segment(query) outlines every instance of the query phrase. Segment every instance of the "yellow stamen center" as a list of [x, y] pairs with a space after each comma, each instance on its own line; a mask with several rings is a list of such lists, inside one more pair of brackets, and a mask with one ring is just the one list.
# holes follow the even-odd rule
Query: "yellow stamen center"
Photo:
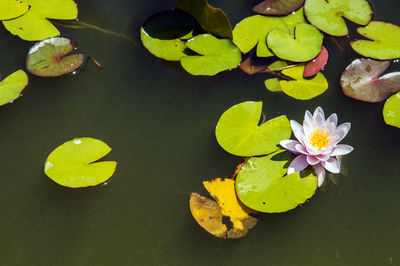
[[332, 139], [329, 137], [328, 136], [328, 131], [325, 131], [324, 129], [316, 128], [318, 129], [314, 129], [310, 136], [309, 140], [310, 142], [314, 147], [319, 149], [324, 148], [330, 143], [328, 142]]

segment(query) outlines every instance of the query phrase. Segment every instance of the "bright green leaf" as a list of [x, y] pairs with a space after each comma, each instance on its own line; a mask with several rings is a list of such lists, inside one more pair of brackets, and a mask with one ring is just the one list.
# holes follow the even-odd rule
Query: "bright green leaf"
[[400, 128], [400, 91], [399, 93], [392, 95], [386, 102], [383, 109], [383, 116], [386, 124]]
[[295, 12], [289, 15], [282, 17], [282, 19], [286, 24], [290, 30], [291, 37], [292, 36], [294, 36], [294, 31], [297, 24], [302, 23], [307, 23], [307, 22], [304, 16], [304, 12], [303, 7], [301, 8]]
[[282, 75], [283, 74], [296, 80], [282, 80], [279, 82], [283, 92], [288, 95], [294, 98], [301, 100], [307, 100], [315, 97], [323, 93], [328, 87], [328, 83], [326, 79], [320, 71], [315, 77], [306, 79], [303, 78], [304, 66], [297, 66], [295, 67], [289, 68], [282, 71]]
[[381, 60], [386, 60], [400, 58], [400, 26], [384, 22], [376, 21], [372, 21], [365, 27], [360, 27], [357, 29], [358, 33], [371, 40], [357, 40], [351, 43], [353, 50], [365, 57], [368, 57]]
[[303, 171], [284, 176], [287, 172], [287, 168], [292, 157], [288, 152], [279, 151], [270, 155], [262, 157], [251, 157], [242, 167], [236, 178], [236, 189], [238, 197], [242, 203], [250, 208], [261, 212], [274, 213], [285, 212], [294, 208], [303, 203], [314, 195], [317, 185], [317, 178], [312, 171]]
[[29, 5], [26, 3], [20, 0], [0, 0], [0, 20], [7, 20], [16, 18], [23, 15], [24, 14], [29, 10]]
[[0, 82], [0, 105], [3, 105], [11, 102], [18, 98], [21, 94], [22, 91], [24, 90], [28, 83], [28, 77], [26, 73], [22, 70], [17, 70], [17, 71], [13, 73]]
[[274, 92], [282, 92], [282, 90], [280, 86], [278, 78], [271, 78], [264, 81], [265, 86], [269, 91]]
[[73, 188], [93, 186], [103, 183], [109, 179], [114, 173], [116, 168], [117, 162], [113, 161], [109, 161], [95, 162], [97, 161], [109, 153], [111, 149], [108, 145], [101, 141], [93, 138], [83, 137], [85, 138], [78, 138], [68, 141], [61, 145], [51, 152], [46, 161], [44, 170], [47, 176], [60, 185]]
[[280, 18], [276, 17], [270, 17], [259, 15], [255, 15], [246, 18], [239, 22], [235, 27], [233, 31], [233, 41], [244, 54], [248, 52], [257, 45], [257, 51], [256, 53], [258, 57], [267, 57], [275, 55], [268, 49], [266, 43], [266, 38], [269, 32], [274, 29], [279, 29], [284, 32], [289, 33], [289, 28]]
[[193, 75], [205, 75], [212, 76], [222, 71], [235, 68], [238, 66], [241, 61], [241, 54], [238, 48], [228, 39], [219, 39], [209, 34], [201, 34], [203, 35], [198, 35], [186, 42], [186, 46], [200, 55], [186, 56], [181, 58], [181, 65], [186, 71]]
[[215, 133], [218, 142], [223, 149], [232, 154], [239, 156], [253, 156], [264, 155], [275, 151], [279, 149], [277, 146], [281, 140], [288, 139], [291, 134], [291, 128], [288, 119], [284, 115], [272, 119], [258, 126], [262, 110], [262, 102], [256, 102], [248, 101], [233, 106], [223, 113], [218, 122]]
[[348, 31], [346, 23], [343, 18], [346, 18], [355, 23], [361, 25], [367, 25], [372, 18], [372, 10], [370, 4], [365, 0], [324, 0], [306, 0], [304, 8], [306, 17], [307, 17], [308, 21], [325, 33], [336, 36], [344, 36], [348, 35]]
[[301, 23], [296, 25], [295, 32], [295, 36], [294, 40], [293, 37], [285, 31], [278, 29], [273, 30], [268, 34], [267, 38], [267, 42], [268, 46], [276, 56], [283, 59], [295, 62], [305, 62], [311, 60], [317, 56], [320, 52], [322, 46], [323, 36], [318, 29], [311, 25], [305, 23]]

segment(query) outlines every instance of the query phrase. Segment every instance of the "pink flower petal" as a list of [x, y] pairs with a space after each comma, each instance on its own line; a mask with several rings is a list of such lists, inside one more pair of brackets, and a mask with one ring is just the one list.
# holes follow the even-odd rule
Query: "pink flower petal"
[[321, 164], [317, 164], [313, 166], [313, 170], [314, 169], [318, 179], [318, 187], [319, 187], [323, 184], [325, 177], [326, 172], [324, 168]]
[[301, 154], [309, 155], [309, 154], [304, 146], [305, 145], [303, 145], [299, 143], [300, 144], [295, 145], [295, 148], [298, 153], [303, 153]]
[[281, 146], [287, 150], [291, 151], [289, 152], [300, 153], [296, 150], [295, 146], [298, 145], [302, 145], [296, 140], [282, 140], [280, 143]]
[[320, 154], [315, 156], [321, 161], [327, 161], [331, 156], [330, 155]]
[[349, 131], [351, 127], [351, 123], [347, 122], [348, 123], [344, 123], [340, 125], [336, 128], [336, 130], [335, 134], [339, 136], [339, 138], [337, 142], [337, 143], [341, 141], [347, 134]]
[[320, 161], [317, 157], [309, 155], [308, 154], [307, 159], [308, 164], [313, 165], [315, 165], [319, 163]]
[[317, 116], [317, 114], [320, 114], [323, 118], [323, 120], [325, 120], [325, 116], [322, 108], [318, 106], [315, 110], [313, 116], [315, 120]]
[[315, 118], [315, 121], [314, 126], [318, 127], [319, 128], [323, 128], [323, 127], [325, 123], [325, 119], [323, 115], [324, 114], [318, 113]]
[[353, 151], [353, 147], [349, 145], [343, 144], [338, 144], [333, 151], [331, 155], [332, 156], [346, 155], [352, 151]]
[[289, 174], [300, 171], [304, 170], [308, 165], [306, 158], [306, 155], [301, 154], [294, 158], [294, 159], [290, 164], [288, 168], [288, 169], [287, 173]]
[[334, 113], [332, 114], [327, 118], [326, 122], [329, 123], [334, 123], [335, 127], [337, 126], [337, 122], [338, 120], [337, 115], [338, 114]]
[[290, 120], [290, 125], [291, 123], [292, 130], [295, 136], [299, 141], [300, 143], [304, 144], [305, 136], [304, 138], [303, 128], [300, 124], [293, 120]]
[[338, 161], [334, 158], [332, 156], [329, 160], [321, 162], [322, 166], [327, 170], [332, 173], [339, 173], [340, 171], [340, 165]]

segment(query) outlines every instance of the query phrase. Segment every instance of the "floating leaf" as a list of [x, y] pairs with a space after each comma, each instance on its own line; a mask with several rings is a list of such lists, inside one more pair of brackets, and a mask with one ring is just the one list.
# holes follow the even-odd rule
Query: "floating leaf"
[[264, 0], [264, 1], [255, 6], [253, 9], [254, 12], [265, 15], [279, 15], [277, 16], [286, 15], [291, 13], [294, 11], [298, 10], [304, 4], [305, 0]]
[[303, 203], [308, 199], [312, 197], [317, 187], [317, 178], [312, 171], [303, 171], [284, 176], [287, 172], [287, 168], [292, 157], [288, 152], [277, 151], [279, 152], [263, 157], [251, 157], [242, 167], [236, 178], [236, 189], [238, 197], [243, 204], [255, 210], [262, 212], [274, 213], [279, 212], [285, 212], [294, 208]]
[[277, 150], [277, 146], [281, 140], [288, 139], [291, 134], [291, 128], [288, 119], [284, 115], [272, 119], [258, 126], [262, 110], [262, 102], [256, 102], [248, 101], [233, 106], [223, 113], [218, 122], [215, 133], [218, 142], [223, 149], [232, 154], [245, 157], [263, 155], [270, 153]]
[[386, 124], [400, 128], [400, 93], [396, 93], [396, 94], [390, 97], [386, 102], [383, 109], [383, 116]]
[[357, 29], [358, 33], [371, 40], [357, 40], [351, 43], [351, 48], [358, 53], [363, 56], [381, 60], [386, 60], [400, 58], [400, 27], [396, 25], [384, 22], [376, 21], [372, 21], [365, 27], [360, 27]]
[[12, 20], [2, 21], [7, 30], [25, 40], [32, 41], [37, 41], [60, 35], [60, 32], [55, 28], [51, 22], [46, 19], [55, 19], [72, 20], [77, 18], [78, 11], [76, 4], [73, 0], [23, 0], [31, 6], [30, 10], [22, 16]]
[[[257, 213], [257, 212], [248, 208], [238, 201], [235, 189], [235, 181], [231, 179], [225, 179], [217, 178], [212, 180], [203, 182], [204, 186], [217, 202], [211, 200], [196, 193], [191, 193], [190, 202], [190, 209], [193, 216], [200, 226], [210, 233], [221, 238], [240, 238], [247, 234], [247, 230], [255, 226], [257, 222], [257, 218], [249, 215]], [[229, 229], [222, 222], [224, 216], [229, 217], [233, 225], [233, 228]]]
[[340, 82], [344, 94], [355, 99], [368, 102], [376, 102], [383, 101], [396, 92], [400, 91], [400, 72], [389, 73], [383, 76], [381, 76], [387, 69], [390, 65], [390, 61], [378, 61], [364, 58], [362, 59], [356, 59], [346, 68], [341, 77]]
[[285, 31], [278, 29], [273, 30], [268, 34], [267, 38], [267, 42], [268, 46], [274, 54], [280, 58], [291, 61], [296, 62], [303, 62], [308, 61], [316, 57], [320, 53], [322, 45], [323, 36], [318, 29], [313, 26], [309, 24], [303, 23], [299, 23], [295, 28], [295, 36], [294, 40], [293, 37]]
[[26, 3], [20, 0], [0, 0], [0, 8], [1, 6], [0, 13], [0, 20], [8, 20], [16, 18], [23, 15], [24, 14], [29, 10], [29, 5]]
[[26, 73], [22, 70], [17, 70], [17, 71], [13, 73], [0, 82], [0, 105], [3, 105], [11, 102], [20, 97], [21, 93], [25, 88], [28, 84], [28, 77]]
[[295, 80], [280, 80], [280, 85], [283, 92], [288, 95], [296, 99], [303, 100], [308, 100], [320, 95], [328, 88], [328, 83], [324, 75], [320, 71], [315, 77], [308, 79], [303, 79], [304, 66], [297, 66], [292, 68], [284, 69], [281, 73]]
[[109, 153], [111, 149], [107, 144], [97, 139], [85, 137], [86, 138], [78, 138], [68, 141], [61, 145], [51, 152], [46, 161], [44, 170], [47, 176], [60, 185], [73, 188], [93, 186], [103, 183], [109, 179], [114, 174], [117, 163], [114, 161], [109, 161], [95, 162], [97, 161]]
[[192, 16], [180, 11], [166, 11], [155, 15], [146, 21], [141, 29], [141, 39], [144, 46], [148, 51], [157, 57], [167, 60], [174, 61], [179, 61], [181, 57], [188, 55], [185, 43], [185, 40], [193, 37], [193, 31], [199, 31], [199, 26]]
[[29, 51], [26, 62], [26, 66], [29, 72], [35, 75], [45, 77], [55, 77], [70, 73], [76, 70], [82, 66], [85, 60], [85, 56], [83, 53], [79, 53], [68, 55], [77, 45], [73, 40], [63, 37], [51, 37], [35, 44]]
[[271, 58], [263, 58], [257, 57], [254, 53], [250, 53], [245, 60], [241, 62], [239, 66], [241, 70], [248, 74], [252, 75], [255, 74], [259, 73], [265, 70], [271, 62]]
[[205, 31], [220, 37], [232, 39], [232, 28], [228, 18], [226, 14], [219, 8], [215, 8], [208, 4], [207, 0], [181, 0], [177, 3], [176, 8], [186, 12], [194, 17]]
[[264, 84], [267, 89], [272, 92], [281, 92], [282, 90], [280, 85], [279, 82], [278, 78], [271, 78], [264, 81]]
[[294, 36], [294, 31], [296, 26], [300, 23], [307, 23], [307, 22], [304, 16], [304, 11], [303, 7], [301, 8], [295, 12], [289, 15], [285, 16], [281, 18], [285, 23], [288, 27], [290, 31], [291, 36], [295, 37]]
[[359, 25], [367, 25], [372, 18], [372, 10], [370, 4], [365, 0], [314, 0], [306, 0], [304, 8], [306, 17], [307, 17], [308, 21], [325, 33], [336, 36], [344, 36], [348, 35], [348, 29], [344, 18], [345, 18]]
[[321, 51], [319, 54], [319, 55], [310, 62], [308, 62], [305, 66], [304, 70], [303, 77], [308, 78], [306, 77], [311, 77], [315, 75], [321, 70], [322, 70], [327, 63], [328, 62], [329, 54], [327, 50], [323, 45]]
[[258, 57], [267, 57], [275, 55], [268, 49], [266, 43], [266, 38], [269, 32], [274, 29], [280, 29], [284, 32], [290, 33], [288, 27], [280, 18], [276, 17], [268, 17], [259, 15], [255, 15], [246, 18], [239, 22], [235, 27], [233, 31], [233, 41], [244, 54], [248, 52], [257, 45], [257, 53], [256, 53]]
[[203, 35], [198, 35], [186, 42], [186, 46], [200, 55], [186, 56], [181, 58], [181, 65], [186, 71], [193, 75], [205, 75], [212, 76], [225, 70], [236, 68], [239, 64], [241, 60], [241, 54], [238, 48], [228, 39], [219, 39], [209, 34], [201, 34]]

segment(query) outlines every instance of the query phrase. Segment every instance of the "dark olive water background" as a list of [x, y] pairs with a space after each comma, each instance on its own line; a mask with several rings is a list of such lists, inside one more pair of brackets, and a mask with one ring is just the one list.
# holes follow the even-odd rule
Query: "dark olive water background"
[[[78, 4], [80, 21], [129, 35], [133, 42], [89, 29], [74, 29], [60, 28], [64, 35], [72, 37], [79, 43], [79, 49], [101, 61], [106, 69], [101, 70], [91, 63], [77, 75], [48, 79], [30, 76], [30, 83], [23, 96], [14, 103], [0, 108], [0, 240], [0, 265], [391, 265], [400, 265], [400, 229], [399, 225], [400, 189], [398, 154], [400, 147], [400, 129], [385, 125], [381, 113], [383, 105], [358, 102], [344, 96], [339, 86], [339, 76], [349, 62], [326, 37], [325, 42], [332, 55], [324, 72], [330, 84], [326, 93], [310, 101], [297, 101], [285, 95], [269, 93], [263, 85], [264, 75], [249, 76], [238, 70], [228, 71], [213, 77], [195, 77], [179, 71], [155, 58], [142, 47], [139, 37], [139, 28], [149, 16], [174, 6], [175, 1], [80, 0]], [[200, 228], [190, 214], [187, 195], [178, 192], [196, 191], [208, 195], [202, 185], [202, 180], [230, 176], [241, 159], [225, 153], [215, 140], [214, 127], [221, 114], [229, 107], [247, 100], [263, 101], [265, 114], [269, 117], [285, 114], [291, 119], [302, 121], [306, 109], [313, 110], [320, 104], [328, 114], [336, 111], [340, 122], [350, 121], [353, 128], [343, 142], [355, 146], [354, 152], [344, 158], [339, 185], [329, 187], [324, 191], [318, 190], [315, 196], [303, 206], [285, 214], [264, 214], [245, 238], [234, 240], [221, 240], [213, 237]], [[106, 158], [118, 161], [117, 171], [107, 185], [85, 189], [70, 189], [59, 186], [44, 175], [43, 167], [46, 157], [55, 147], [68, 140], [82, 135], [102, 139], [114, 149]], [[0, 29], [0, 70], [3, 77], [22, 67], [30, 44], [12, 36]], [[220, 0], [211, 2], [226, 12], [234, 25], [243, 18], [252, 14], [251, 7], [260, 1], [235, 1]], [[374, 0], [375, 19], [400, 24], [399, 7], [395, 0]], [[391, 69], [400, 70], [399, 64]]]

